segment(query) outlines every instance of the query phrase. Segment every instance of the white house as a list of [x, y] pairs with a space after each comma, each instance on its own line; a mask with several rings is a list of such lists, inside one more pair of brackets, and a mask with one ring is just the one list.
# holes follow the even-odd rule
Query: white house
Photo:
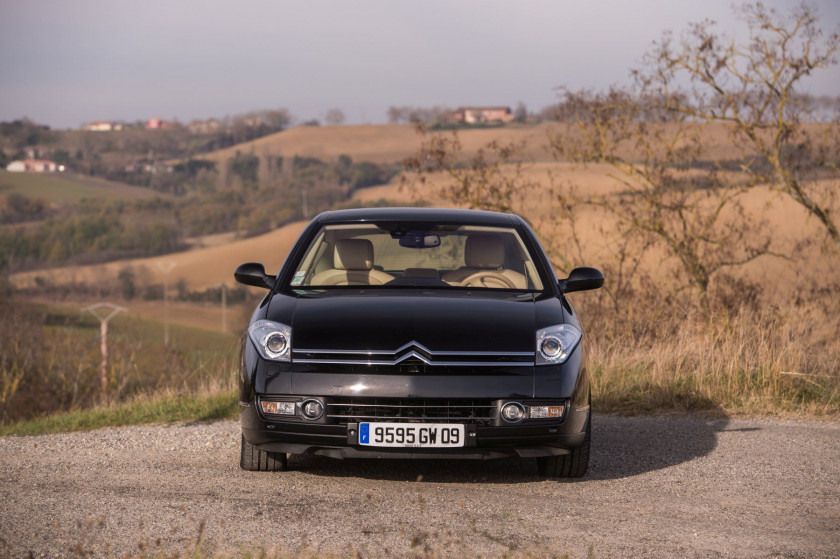
[[54, 161], [45, 160], [27, 159], [13, 161], [6, 166], [6, 170], [10, 172], [49, 172], [64, 171], [64, 165], [57, 165]]
[[122, 130], [123, 126], [122, 124], [109, 121], [94, 121], [85, 125], [84, 130], [87, 131], [118, 131]]
[[16, 160], [18, 161], [13, 161], [6, 166], [6, 170], [10, 172], [26, 172], [26, 164], [22, 161]]
[[512, 122], [515, 118], [510, 108], [502, 106], [489, 106], [487, 107], [459, 107], [450, 117], [452, 121], [459, 122], [463, 122], [468, 124], [472, 124], [494, 122], [501, 122], [505, 123]]

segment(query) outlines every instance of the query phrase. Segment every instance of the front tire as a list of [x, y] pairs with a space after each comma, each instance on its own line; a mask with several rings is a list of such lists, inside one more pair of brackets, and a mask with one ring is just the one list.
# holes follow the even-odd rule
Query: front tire
[[260, 450], [245, 440], [243, 435], [241, 438], [241, 445], [240, 466], [243, 470], [252, 471], [285, 471], [287, 468], [287, 453], [268, 452]]
[[586, 474], [588, 467], [591, 442], [591, 408], [587, 417], [585, 438], [583, 444], [566, 455], [543, 457], [537, 458], [537, 465], [539, 474], [546, 477], [569, 478], [577, 478], [582, 477]]

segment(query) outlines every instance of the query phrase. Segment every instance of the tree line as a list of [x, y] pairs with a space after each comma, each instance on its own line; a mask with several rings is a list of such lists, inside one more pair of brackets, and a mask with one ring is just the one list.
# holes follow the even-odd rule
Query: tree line
[[124, 126], [120, 131], [54, 130], [26, 119], [0, 123], [0, 163], [3, 167], [12, 160], [32, 157], [51, 159], [78, 173], [106, 177], [132, 166], [154, 165], [169, 160], [189, 157], [246, 142], [287, 129], [294, 117], [285, 109], [272, 109], [244, 113], [217, 119], [210, 119], [211, 125], [191, 128], [176, 121], [164, 129], [147, 130], [143, 121]]
[[[144, 200], [109, 202], [98, 200], [85, 200], [73, 206], [54, 208], [42, 200], [34, 200], [18, 194], [9, 195], [0, 209], [0, 250], [0, 270], [12, 271], [66, 263], [90, 263], [171, 253], [186, 248], [188, 238], [202, 235], [235, 231], [244, 236], [260, 234], [295, 220], [304, 219], [348, 200], [357, 189], [387, 183], [399, 170], [398, 166], [355, 161], [344, 154], [331, 162], [305, 157], [259, 157], [252, 154], [238, 152], [217, 170], [215, 163], [202, 160], [188, 160], [176, 166], [175, 172], [183, 176], [182, 196]], [[43, 219], [37, 226], [15, 223]]]

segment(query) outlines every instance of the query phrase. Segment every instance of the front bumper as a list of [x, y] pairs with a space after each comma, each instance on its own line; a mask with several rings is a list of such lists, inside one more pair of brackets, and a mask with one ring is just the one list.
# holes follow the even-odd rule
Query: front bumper
[[312, 454], [342, 459], [347, 458], [401, 458], [490, 459], [512, 457], [538, 457], [566, 454], [583, 443], [589, 414], [589, 407], [580, 408], [570, 407], [562, 420], [554, 422], [535, 422], [513, 425], [485, 425], [465, 423], [466, 435], [465, 446], [458, 448], [390, 448], [362, 446], [358, 444], [358, 423], [327, 424], [296, 420], [286, 421], [266, 418], [260, 415], [255, 400], [242, 409], [241, 416], [242, 433], [246, 441], [264, 451], [297, 454]]

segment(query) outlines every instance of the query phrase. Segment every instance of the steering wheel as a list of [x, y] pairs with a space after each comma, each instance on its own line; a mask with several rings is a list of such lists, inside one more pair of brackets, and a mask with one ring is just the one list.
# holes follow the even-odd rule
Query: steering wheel
[[512, 280], [499, 272], [488, 270], [484, 270], [473, 273], [460, 282], [463, 287], [492, 287], [485, 282], [485, 278], [493, 280], [511, 289], [517, 289], [516, 285], [512, 281]]

